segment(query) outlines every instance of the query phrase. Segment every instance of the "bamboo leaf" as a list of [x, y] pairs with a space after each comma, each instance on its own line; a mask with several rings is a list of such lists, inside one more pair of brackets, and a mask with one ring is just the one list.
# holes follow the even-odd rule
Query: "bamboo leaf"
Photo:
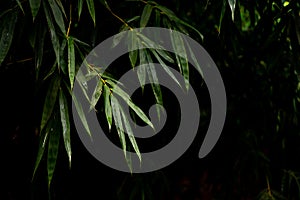
[[171, 38], [171, 42], [175, 52], [176, 52], [175, 57], [176, 55], [177, 64], [179, 68], [181, 73], [184, 77], [185, 83], [187, 90], [189, 87], [189, 71], [188, 60], [185, 47], [184, 42], [179, 32], [175, 31], [172, 31]]
[[75, 54], [73, 38], [71, 37], [69, 37], [68, 40], [68, 66], [69, 78], [71, 86], [71, 90], [73, 88], [75, 75]]
[[231, 10], [232, 18], [233, 22], [234, 20], [234, 15], [236, 4], [236, 0], [228, 0], [229, 5]]
[[66, 35], [65, 24], [63, 19], [63, 15], [62, 12], [57, 4], [55, 0], [48, 0], [49, 3], [55, 20], [60, 29], [64, 35]]
[[223, 0], [222, 8], [219, 22], [218, 32], [220, 33], [221, 29], [222, 23], [226, 9], [226, 0]]
[[78, 18], [79, 20], [82, 12], [83, 3], [83, 0], [78, 0], [78, 5], [77, 3], [78, 7]]
[[37, 73], [36, 72], [38, 78], [38, 76], [39, 70], [42, 64], [43, 59], [44, 43], [46, 32], [46, 30], [43, 26], [39, 25], [38, 33], [37, 37], [37, 41], [39, 41], [34, 45], [35, 53], [35, 65]]
[[95, 109], [95, 107], [101, 96], [103, 88], [103, 83], [100, 79], [97, 83], [96, 87], [93, 93], [91, 98], [91, 102], [90, 102], [91, 104], [90, 109], [94, 109], [93, 108]]
[[94, 25], [96, 25], [95, 12], [94, 4], [94, 0], [89, 0], [85, 1], [87, 2], [88, 9], [91, 17], [94, 23]]
[[32, 180], [34, 179], [35, 175], [41, 160], [44, 154], [44, 151], [46, 147], [46, 145], [48, 141], [49, 132], [53, 130], [52, 128], [51, 130], [52, 124], [52, 119], [47, 125], [44, 131], [41, 131], [41, 133], [39, 139], [39, 144], [38, 151], [35, 163], [34, 171], [33, 173]]
[[42, 0], [29, 0], [29, 2], [33, 18], [33, 20], [34, 20], [37, 14], [40, 7], [41, 1]]
[[145, 27], [147, 24], [151, 15], [151, 14], [153, 7], [152, 5], [148, 4], [146, 4], [143, 10], [141, 17], [140, 23], [140, 27]]
[[131, 64], [132, 67], [135, 67], [137, 59], [138, 53], [137, 46], [138, 48], [139, 38], [138, 40], [136, 33], [135, 35], [135, 31], [130, 31], [128, 32], [128, 36], [129, 40], [128, 38], [129, 43], [128, 45], [129, 57]]
[[17, 3], [19, 7], [25, 16], [25, 13], [22, 5], [20, 1], [18, 0], [16, 0]]
[[40, 127], [40, 131], [42, 131], [44, 127], [50, 118], [55, 104], [56, 103], [57, 93], [58, 95], [58, 90], [60, 86], [60, 78], [56, 76], [57, 77], [53, 78], [51, 82], [48, 90], [46, 95], [45, 102], [43, 108], [42, 118]]
[[123, 126], [121, 115], [120, 109], [120, 105], [117, 99], [112, 94], [111, 99], [111, 104], [113, 117], [116, 128], [119, 136], [122, 147], [125, 157], [126, 159], [126, 141]]
[[71, 157], [72, 153], [71, 149], [70, 132], [70, 121], [69, 116], [68, 103], [66, 98], [61, 89], [59, 95], [60, 114], [61, 121], [63, 132], [64, 145], [68, 156], [69, 162], [69, 166], [71, 169]]
[[154, 129], [154, 127], [153, 125], [144, 112], [137, 106], [133, 103], [129, 95], [124, 91], [117, 85], [112, 82], [113, 81], [107, 80], [107, 84], [108, 83], [113, 87], [112, 90], [114, 94], [116, 94], [122, 98], [127, 104], [140, 118], [142, 120], [147, 124]]
[[131, 126], [128, 119], [129, 116], [126, 116], [122, 108], [120, 107], [121, 114], [123, 119], [125, 129], [131, 143], [141, 163], [141, 154], [139, 150], [139, 148], [136, 142]]
[[106, 85], [104, 85], [104, 101], [105, 111], [106, 119], [108, 123], [109, 128], [109, 132], [111, 130], [112, 122], [112, 105], [110, 103], [110, 94], [111, 96], [110, 88]]
[[64, 58], [65, 56], [65, 49], [67, 45], [68, 39], [66, 38], [64, 38], [61, 45], [60, 50], [60, 64], [59, 66], [62, 71], [65, 75], [68, 75], [68, 66]]
[[12, 41], [14, 33], [15, 25], [17, 21], [17, 12], [11, 12], [7, 14], [6, 14], [5, 18], [4, 16], [2, 23], [0, 20], [2, 28], [1, 26], [1, 30], [2, 29], [0, 40], [0, 65], [4, 60], [10, 48]]
[[[146, 69], [144, 67], [140, 67], [137, 70], [137, 72], [138, 78], [142, 89], [143, 91], [144, 87], [146, 80]], [[146, 64], [147, 63], [145, 50], [143, 49], [139, 49], [139, 53], [140, 65]]]
[[150, 49], [150, 50], [155, 57], [158, 61], [162, 67], [171, 78], [181, 87], [181, 86], [179, 82], [175, 76], [169, 68], [163, 61], [157, 53], [156, 50]]
[[58, 37], [56, 33], [56, 32], [49, 10], [46, 5], [45, 1], [43, 1], [43, 5], [44, 11], [48, 25], [50, 32], [51, 39], [53, 48], [56, 56], [57, 63], [60, 67], [60, 45]]
[[55, 120], [54, 125], [52, 128], [54, 130], [50, 132], [49, 137], [48, 149], [47, 162], [48, 181], [48, 189], [50, 189], [50, 185], [52, 180], [56, 164], [58, 152], [59, 147], [60, 133], [57, 120], [59, 119], [52, 119]]

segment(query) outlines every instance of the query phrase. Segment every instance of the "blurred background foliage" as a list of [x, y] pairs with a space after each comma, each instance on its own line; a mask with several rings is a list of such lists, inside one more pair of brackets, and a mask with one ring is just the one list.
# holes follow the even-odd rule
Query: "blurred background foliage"
[[[299, 124], [300, 86], [300, 1], [271, 0], [259, 1], [218, 0], [185, 1], [179, 0], [157, 1], [161, 8], [173, 11], [171, 19], [162, 9], [148, 17], [142, 14], [146, 5], [157, 5], [150, 1], [130, 1], [80, 0], [76, 1], [58, 0], [13, 0], [0, 2], [0, 69], [2, 118], [1, 135], [2, 178], [1, 199], [72, 199], [76, 198], [101, 199], [108, 195], [110, 199], [208, 199], [300, 199], [300, 156], [300, 128]], [[191, 69], [189, 79], [198, 96], [201, 112], [201, 119], [199, 133], [191, 148], [177, 161], [160, 171], [144, 174], [127, 174], [112, 170], [95, 160], [84, 148], [77, 135], [69, 115], [71, 100], [69, 91], [73, 84], [75, 71], [81, 65], [83, 57], [94, 47], [106, 38], [126, 29], [125, 21], [132, 27], [144, 26], [146, 21], [147, 26], [161, 25], [181, 31], [187, 32], [206, 49], [218, 66], [225, 84], [228, 102], [228, 110], [225, 126], [220, 139], [215, 148], [206, 158], [199, 160], [197, 154], [206, 130], [209, 122], [210, 104], [206, 86], [195, 70]], [[155, 140], [158, 147], [171, 138], [176, 118], [170, 117], [165, 129], [166, 134]], [[171, 110], [174, 103], [170, 94], [162, 88], [162, 94], [165, 94], [164, 105]], [[119, 66], [121, 60], [111, 72], [117, 77], [125, 70]], [[133, 97], [134, 102], [143, 107], [146, 101], [141, 96]], [[137, 140], [140, 149], [155, 148], [147, 143]], [[99, 118], [107, 120], [104, 110]], [[132, 54], [131, 60], [127, 58], [128, 70], [132, 62]], [[188, 27], [179, 20], [186, 22]]]

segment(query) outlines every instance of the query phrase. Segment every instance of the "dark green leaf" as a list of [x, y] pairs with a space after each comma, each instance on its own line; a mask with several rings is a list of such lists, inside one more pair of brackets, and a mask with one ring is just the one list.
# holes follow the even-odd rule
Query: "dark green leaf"
[[132, 67], [135, 67], [137, 59], [138, 54], [138, 50], [137, 49], [139, 44], [137, 43], [139, 43], [139, 39], [138, 39], [136, 34], [135, 31], [129, 31], [128, 34], [128, 40], [129, 44], [128, 45], [129, 57], [131, 64]]
[[52, 10], [53, 15], [56, 22], [63, 34], [66, 35], [66, 33], [64, 21], [62, 12], [57, 4], [55, 0], [48, 0], [49, 3]]
[[42, 118], [40, 127], [40, 131], [42, 131], [44, 127], [50, 118], [51, 115], [55, 104], [58, 92], [58, 90], [60, 86], [60, 78], [57, 76], [53, 78], [50, 84], [49, 88], [47, 92], [43, 109]]
[[60, 45], [58, 37], [56, 33], [56, 31], [48, 8], [45, 1], [43, 1], [43, 6], [45, 14], [47, 20], [48, 26], [50, 30], [50, 34], [53, 48], [55, 53], [57, 62], [60, 67]]
[[88, 9], [91, 17], [94, 23], [95, 26], [96, 24], [95, 13], [94, 0], [88, 0], [86, 1], [87, 3]]
[[[144, 87], [146, 80], [146, 71], [144, 67], [140, 67], [137, 69], [137, 73], [140, 84], [142, 88], [143, 90], [144, 88]], [[139, 49], [139, 53], [140, 65], [142, 65], [147, 63], [146, 57], [146, 53], [144, 49]]]
[[56, 121], [59, 119], [52, 119], [55, 120], [54, 125], [52, 128], [54, 130], [49, 133], [48, 153], [47, 158], [47, 163], [48, 181], [48, 189], [50, 189], [50, 186], [55, 168], [57, 159], [58, 152], [59, 146], [60, 134], [60, 130], [59, 123]]
[[98, 80], [96, 87], [92, 95], [90, 103], [91, 103], [90, 109], [95, 109], [95, 107], [101, 96], [103, 88], [103, 84], [102, 80]]
[[82, 12], [83, 3], [83, 0], [78, 0], [78, 16], [79, 20]]
[[226, 9], [226, 4], [227, 6], [226, 1], [227, 0], [223, 0], [223, 3], [220, 17], [218, 30], [220, 34], [223, 19]]
[[25, 13], [22, 5], [20, 1], [18, 0], [16, 0], [17, 3], [19, 7], [25, 16]]
[[0, 41], [0, 66], [1, 64], [5, 58], [10, 48], [12, 41], [14, 33], [15, 25], [17, 21], [17, 12], [11, 12], [7, 14], [6, 15], [0, 22], [1, 28], [2, 29]]
[[152, 5], [148, 4], [146, 4], [143, 10], [141, 17], [140, 23], [140, 27], [145, 27], [147, 24], [151, 15], [151, 14], [153, 7]]
[[60, 91], [59, 99], [60, 111], [60, 115], [63, 132], [64, 145], [69, 159], [69, 167], [71, 167], [71, 157], [72, 153], [71, 149], [70, 132], [70, 121], [69, 116], [68, 103], [66, 98], [61, 89]]
[[66, 38], [65, 37], [62, 41], [62, 43], [60, 49], [60, 65], [59, 67], [65, 75], [68, 75], [68, 65], [65, 60], [64, 58], [65, 56], [65, 49], [67, 45], [68, 39]]
[[71, 85], [71, 89], [73, 88], [75, 75], [75, 54], [73, 38], [71, 37], [69, 37], [68, 40], [68, 71], [70, 83]]
[[34, 20], [37, 14], [40, 7], [41, 1], [42, 0], [29, 0], [29, 2], [33, 18], [33, 20]]

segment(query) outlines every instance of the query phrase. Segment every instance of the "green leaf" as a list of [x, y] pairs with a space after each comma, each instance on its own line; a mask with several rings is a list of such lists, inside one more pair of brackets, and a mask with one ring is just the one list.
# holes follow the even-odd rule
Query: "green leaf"
[[236, 4], [236, 0], [228, 0], [229, 5], [231, 10], [232, 15], [232, 19], [234, 22], [234, 15]]
[[10, 48], [12, 41], [14, 33], [15, 25], [17, 21], [17, 12], [11, 12], [7, 14], [6, 15], [2, 20], [4, 21], [0, 21], [2, 27], [0, 28], [2, 29], [0, 41], [0, 65], [4, 60]]
[[111, 96], [110, 88], [106, 85], [104, 85], [104, 103], [105, 111], [106, 119], [108, 123], [109, 128], [109, 132], [111, 130], [112, 122], [112, 107], [110, 103], [110, 94]]
[[19, 7], [25, 16], [25, 13], [22, 5], [20, 1], [18, 0], [16, 0], [17, 3]]
[[40, 7], [41, 1], [42, 0], [29, 0], [29, 2], [33, 18], [33, 20], [34, 20], [37, 14]]
[[35, 175], [41, 160], [44, 154], [44, 150], [45, 150], [48, 139], [49, 133], [51, 131], [53, 131], [52, 126], [53, 120], [51, 120], [47, 125], [44, 131], [41, 131], [41, 133], [39, 139], [39, 144], [38, 151], [35, 163], [34, 171], [33, 173], [32, 180], [34, 179]]
[[[92, 136], [84, 113], [81, 104], [80, 104], [75, 96], [71, 94], [72, 95], [72, 99], [74, 103], [76, 110], [83, 125], [85, 129], [91, 138], [91, 136]], [[71, 93], [71, 91], [69, 88], [69, 92]], [[68, 87], [67, 84], [66, 86]]]
[[65, 56], [65, 49], [67, 45], [68, 39], [66, 38], [65, 37], [62, 41], [62, 43], [60, 49], [60, 65], [59, 67], [65, 75], [68, 75], [68, 66], [64, 58]]
[[63, 15], [62, 12], [57, 4], [55, 0], [48, 0], [49, 3], [52, 10], [53, 15], [56, 22], [63, 34], [66, 35], [65, 24], [63, 19]]
[[[137, 70], [137, 72], [138, 78], [142, 89], [143, 91], [144, 87], [146, 80], [146, 69], [144, 67], [140, 67]], [[140, 65], [146, 64], [147, 62], [146, 57], [146, 53], [144, 49], [139, 49], [139, 53]]]
[[141, 163], [141, 154], [139, 150], [139, 148], [136, 142], [131, 126], [128, 119], [129, 116], [126, 116], [122, 108], [121, 106], [120, 109], [123, 120], [126, 132], [133, 147]]
[[187, 40], [185, 40], [185, 43], [189, 51], [189, 54], [191, 58], [194, 62], [195, 65], [194, 66], [198, 71], [201, 75], [203, 78], [203, 72], [195, 55], [189, 44]]
[[129, 95], [124, 91], [117, 85], [111, 81], [109, 80], [107, 80], [107, 84], [108, 83], [113, 87], [112, 90], [114, 94], [116, 94], [122, 98], [127, 104], [140, 118], [142, 120], [147, 124], [154, 129], [154, 127], [150, 120], [148, 118], [142, 110], [137, 106], [133, 103]]
[[225, 14], [226, 8], [226, 0], [223, 0], [223, 3], [220, 17], [218, 31], [220, 34], [221, 30], [222, 22]]
[[57, 120], [59, 119], [52, 119], [55, 120], [54, 125], [52, 128], [53, 130], [49, 135], [48, 152], [47, 159], [47, 163], [48, 181], [48, 189], [50, 189], [50, 185], [52, 180], [54, 171], [55, 169], [57, 158], [59, 147], [60, 133]]
[[158, 61], [162, 67], [171, 78], [181, 87], [181, 86], [177, 79], [170, 69], [169, 68], [163, 61], [157, 53], [156, 50], [150, 49], [150, 50], [155, 57]]
[[78, 0], [78, 18], [79, 20], [82, 12], [83, 4], [83, 0]]
[[151, 14], [153, 7], [152, 5], [148, 4], [146, 4], [143, 10], [141, 17], [140, 23], [140, 27], [145, 27], [147, 24], [151, 15]]
[[71, 149], [70, 130], [70, 121], [69, 116], [68, 103], [66, 98], [61, 89], [59, 95], [60, 114], [61, 121], [63, 132], [64, 145], [68, 156], [69, 162], [69, 166], [71, 169], [71, 157], [72, 153]]
[[189, 87], [189, 71], [188, 60], [184, 43], [183, 39], [180, 34], [180, 33], [176, 31], [172, 31], [171, 36], [171, 42], [174, 49], [175, 54], [177, 62], [177, 64], [179, 68], [181, 73], [184, 77], [185, 83], [187, 90]]
[[39, 24], [38, 27], [39, 25], [37, 36], [37, 44], [36, 42], [34, 46], [35, 54], [35, 65], [37, 73], [37, 77], [35, 78], [39, 78], [38, 77], [39, 70], [42, 64], [43, 58], [44, 47], [44, 43], [46, 32], [46, 28]]
[[57, 62], [60, 67], [60, 45], [58, 37], [56, 33], [56, 31], [53, 23], [52, 18], [45, 2], [44, 0], [43, 2], [43, 6], [45, 15], [47, 20], [48, 26], [50, 30], [50, 34], [53, 48], [55, 53]]
[[126, 159], [126, 141], [123, 126], [121, 115], [120, 109], [120, 105], [117, 99], [112, 94], [111, 99], [111, 104], [113, 117], [116, 128], [119, 136], [122, 147], [125, 157]]
[[138, 53], [138, 52], [137, 48], [139, 44], [139, 38], [138, 40], [136, 33], [135, 35], [135, 31], [129, 31], [128, 34], [128, 39], [129, 43], [128, 45], [129, 57], [131, 64], [132, 67], [135, 67], [137, 59]]
[[88, 9], [91, 17], [94, 23], [94, 26], [95, 24], [96, 26], [95, 15], [94, 0], [89, 0], [85, 1], [87, 2]]
[[90, 109], [95, 109], [95, 107], [101, 96], [103, 88], [103, 84], [102, 80], [98, 80], [96, 87], [92, 95], [90, 103], [91, 103]]
[[68, 40], [68, 66], [69, 78], [71, 86], [71, 90], [73, 88], [75, 75], [75, 54], [73, 38], [71, 37], [69, 37]]
[[53, 78], [51, 82], [48, 90], [46, 95], [45, 102], [43, 108], [42, 118], [40, 127], [40, 131], [42, 131], [44, 127], [50, 118], [55, 104], [58, 92], [58, 90], [60, 86], [60, 78], [57, 76]]

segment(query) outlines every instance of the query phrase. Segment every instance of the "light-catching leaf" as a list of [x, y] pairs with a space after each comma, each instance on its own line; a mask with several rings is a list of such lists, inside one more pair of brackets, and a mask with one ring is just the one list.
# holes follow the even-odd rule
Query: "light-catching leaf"
[[231, 10], [232, 15], [232, 19], [234, 22], [234, 15], [236, 4], [236, 0], [228, 0], [229, 5]]
[[55, 120], [54, 125], [51, 129], [53, 130], [49, 133], [49, 135], [48, 152], [47, 159], [47, 163], [48, 181], [48, 190], [50, 190], [50, 186], [53, 176], [53, 174], [55, 169], [57, 158], [59, 146], [60, 135], [60, 130], [59, 123], [56, 121], [59, 119], [55, 118], [52, 120]]
[[43, 108], [42, 118], [40, 128], [40, 130], [41, 132], [50, 118], [56, 102], [58, 92], [60, 85], [60, 77], [56, 76], [52, 79], [49, 88], [46, 95], [45, 102]]
[[2, 32], [0, 34], [1, 34], [0, 43], [0, 66], [1, 64], [5, 58], [10, 48], [12, 41], [12, 40], [14, 33], [15, 26], [17, 19], [17, 12], [11, 12], [7, 14], [6, 15], [4, 18], [2, 18], [3, 21], [0, 20]]
[[110, 102], [110, 94], [111, 96], [110, 88], [106, 85], [104, 85], [104, 103], [105, 111], [106, 119], [108, 123], [109, 128], [109, 132], [111, 130], [112, 122], [112, 106]]
[[101, 96], [103, 89], [103, 84], [102, 80], [98, 80], [97, 84], [91, 98], [90, 102], [91, 106], [90, 105], [90, 110], [93, 109], [95, 109], [95, 107], [97, 103]]
[[137, 49], [139, 45], [139, 38], [137, 36], [135, 31], [129, 31], [128, 34], [128, 45], [129, 57], [131, 64], [132, 67], [135, 67], [137, 59], [138, 54], [138, 50]]
[[78, 5], [77, 3], [78, 7], [78, 18], [79, 20], [82, 12], [83, 3], [83, 0], [78, 0]]
[[66, 32], [65, 25], [62, 12], [57, 4], [55, 0], [48, 0], [49, 3], [55, 20], [60, 29], [65, 36], [66, 34]]
[[64, 143], [65, 148], [68, 156], [69, 162], [69, 166], [71, 169], [71, 159], [72, 153], [71, 149], [70, 130], [70, 121], [69, 114], [68, 103], [66, 98], [62, 90], [60, 90], [59, 97], [60, 113], [60, 117], [62, 126]]
[[37, 14], [40, 7], [41, 1], [42, 0], [29, 0], [29, 2], [33, 18], [33, 20], [34, 20]]
[[69, 78], [71, 86], [71, 90], [73, 88], [75, 75], [75, 57], [74, 42], [72, 37], [69, 37], [68, 40], [68, 70]]
[[94, 25], [96, 25], [95, 10], [94, 4], [94, 0], [89, 0], [85, 1], [87, 2], [88, 9], [91, 17], [94, 23]]
[[18, 0], [16, 0], [17, 3], [19, 7], [25, 16], [25, 13], [22, 5], [20, 1]]
[[[146, 71], [145, 67], [139, 67], [137, 70], [137, 74], [142, 90], [143, 90], [145, 85], [146, 79]], [[147, 62], [146, 58], [146, 54], [145, 49], [139, 49], [139, 53], [140, 65], [146, 64]]]
[[183, 75], [185, 83], [187, 90], [189, 87], [189, 71], [188, 60], [184, 43], [183, 39], [180, 34], [180, 33], [176, 31], [172, 31], [171, 34], [171, 39], [172, 47], [174, 48], [177, 64], [182, 75]]
[[153, 7], [152, 5], [148, 4], [146, 4], [143, 10], [140, 21], [140, 27], [145, 27], [147, 24], [151, 15], [151, 14]]

